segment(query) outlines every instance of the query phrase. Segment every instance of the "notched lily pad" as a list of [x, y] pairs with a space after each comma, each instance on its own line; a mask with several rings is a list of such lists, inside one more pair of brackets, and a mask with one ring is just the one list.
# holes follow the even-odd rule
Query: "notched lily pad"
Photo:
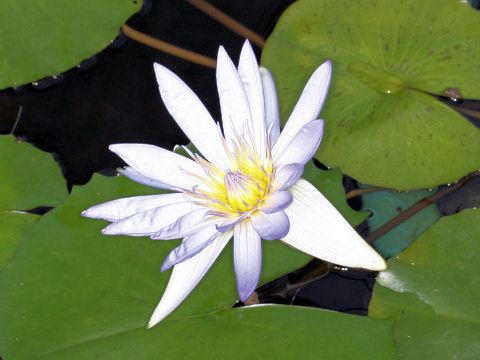
[[37, 222], [41, 216], [23, 212], [4, 211], [0, 211], [0, 226], [1, 230], [0, 235], [0, 272], [8, 264], [22, 238], [26, 235]]
[[[5, 358], [28, 359], [59, 353], [70, 360], [69, 351], [88, 340], [91, 347], [96, 342], [100, 347], [109, 342], [110, 335], [131, 333], [135, 349], [143, 349], [145, 341], [158, 353], [157, 338], [151, 337], [145, 327], [149, 318], [160, 298], [169, 278], [169, 271], [160, 274], [160, 266], [167, 255], [180, 242], [155, 240], [147, 238], [102, 235], [100, 231], [106, 225], [106, 221], [82, 218], [80, 212], [93, 205], [121, 197], [159, 193], [158, 189], [144, 187], [124, 177], [106, 178], [95, 175], [87, 186], [74, 188], [72, 194], [64, 204], [47, 213], [22, 242], [9, 266], [0, 273], [0, 348]], [[229, 243], [205, 277], [192, 293], [165, 321], [200, 315], [231, 307], [238, 298], [233, 263], [233, 247]], [[293, 249], [278, 241], [263, 241], [262, 283], [270, 280], [305, 264], [311, 257]], [[171, 337], [172, 345], [178, 338], [178, 333]]]
[[58, 0], [45, 0], [41, 1], [31, 0], [20, 1], [12, 0], [2, 0], [0, 4], [0, 52], [2, 56], [0, 60], [0, 90], [9, 86], [18, 86], [44, 77], [48, 75], [55, 75], [75, 66], [85, 59], [105, 48], [117, 35], [120, 27], [129, 17], [139, 10], [142, 4], [142, 0], [104, 0], [100, 2], [95, 0], [86, 0], [79, 2], [74, 2]]
[[65, 181], [61, 173], [60, 168], [53, 158], [51, 154], [42, 151], [25, 142], [18, 144], [13, 136], [0, 136], [0, 210], [28, 210], [40, 206], [55, 206], [63, 202], [68, 195]]
[[432, 187], [457, 180], [480, 166], [480, 131], [461, 115], [426, 93], [443, 94], [445, 89], [459, 89], [465, 98], [480, 99], [480, 66], [477, 60], [480, 56], [480, 15], [466, 3], [455, 0], [414, 0], [394, 1], [372, 0], [357, 1], [345, 0], [302, 0], [295, 3], [284, 13], [266, 44], [262, 57], [262, 63], [271, 69], [277, 84], [283, 121], [287, 118], [309, 76], [326, 59], [333, 59], [333, 77], [329, 95], [321, 115], [326, 121], [324, 138], [316, 157], [330, 167], [339, 167], [341, 171], [364, 183], [403, 190]]
[[480, 210], [465, 210], [458, 214], [441, 219], [418, 239], [404, 252], [388, 261], [388, 269], [380, 274], [377, 279], [369, 309], [369, 315], [380, 319], [393, 318], [397, 319], [393, 331], [400, 359], [418, 359], [420, 353], [422, 359], [449, 359], [453, 358], [478, 359], [480, 355], [480, 346], [477, 335], [480, 331], [480, 311], [478, 305], [480, 276], [477, 259], [480, 251]]

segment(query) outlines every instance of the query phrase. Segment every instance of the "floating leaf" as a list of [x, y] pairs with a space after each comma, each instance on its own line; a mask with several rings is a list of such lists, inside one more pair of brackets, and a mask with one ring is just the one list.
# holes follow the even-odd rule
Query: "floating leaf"
[[364, 183], [398, 189], [430, 188], [453, 181], [480, 167], [480, 131], [454, 110], [426, 93], [442, 94], [446, 88], [459, 89], [465, 98], [480, 99], [480, 67], [477, 60], [480, 56], [480, 18], [478, 12], [465, 3], [457, 0], [411, 0], [395, 1], [373, 0], [356, 1], [346, 0], [303, 0], [295, 3], [283, 14], [267, 42], [262, 57], [263, 64], [271, 69], [277, 84], [283, 121], [288, 116], [312, 71], [326, 59], [333, 59], [333, 77], [329, 95], [321, 115], [326, 121], [324, 138], [316, 157], [329, 167], [338, 167], [343, 172]]
[[11, 86], [18, 86], [51, 75], [58, 74], [77, 65], [84, 59], [89, 57], [103, 49], [117, 36], [119, 29], [126, 19], [139, 10], [142, 4], [141, 0], [104, 0], [100, 2], [95, 0], [84, 0], [80, 3], [60, 0], [45, 0], [41, 1], [31, 0], [18, 1], [14, 0], [2, 0], [0, 4], [0, 52], [2, 56], [0, 63], [0, 89]]
[[[101, 235], [100, 229], [107, 224], [102, 221], [82, 218], [79, 213], [87, 207], [115, 198], [135, 195], [158, 193], [156, 189], [147, 188], [122, 177], [104, 178], [96, 175], [87, 186], [76, 188], [65, 203], [45, 215], [29, 235], [21, 243], [13, 260], [1, 274], [0, 283], [0, 345], [4, 358], [31, 359], [90, 340], [102, 342], [105, 336], [144, 328], [159, 299], [168, 280], [169, 272], [160, 274], [160, 267], [167, 254], [177, 245], [179, 241], [154, 241], [147, 238], [142, 238]], [[203, 314], [230, 307], [237, 299], [236, 281], [233, 268], [232, 249], [231, 244], [223, 252], [201, 283], [168, 319], [177, 319], [182, 317]], [[311, 258], [277, 241], [263, 241], [263, 265], [261, 282], [273, 279], [306, 263]], [[138, 338], [139, 349], [144, 335], [143, 329]]]
[[460, 213], [449, 217], [444, 217], [428, 230], [405, 251], [396, 257], [388, 261], [388, 270], [380, 273], [375, 286], [369, 310], [370, 315], [377, 318], [396, 318], [393, 332], [400, 359], [418, 359], [421, 354], [421, 359], [478, 359], [480, 355], [480, 344], [478, 340], [480, 329], [480, 310], [478, 306], [480, 276], [477, 259], [480, 254], [480, 210], [465, 210]]
[[[371, 232], [375, 231], [392, 219], [422, 199], [432, 194], [432, 192], [425, 190], [420, 190], [408, 192], [400, 192], [389, 190], [383, 190], [362, 195], [362, 210], [371, 210], [372, 214], [367, 220]], [[413, 216], [394, 228], [384, 235], [379, 238], [375, 241], [375, 249], [381, 253], [386, 258], [393, 256], [404, 250], [417, 238], [422, 234], [441, 217], [440, 211], [434, 202]]]
[[59, 166], [53, 159], [51, 154], [43, 152], [24, 142], [19, 144], [16, 143], [14, 137], [8, 136], [0, 136], [0, 210], [28, 210], [40, 206], [55, 206], [63, 202], [68, 195], [66, 185]]
[[[383, 321], [308, 308], [280, 306], [264, 306], [230, 310], [207, 315], [166, 321], [156, 328], [149, 330], [140, 327], [87, 339], [47, 354], [42, 353], [34, 359], [69, 360], [99, 358], [99, 353], [104, 360], [134, 359], [145, 360], [158, 358], [167, 359], [270, 359], [289, 359], [301, 357], [310, 358], [353, 360], [393, 360], [395, 351], [391, 335], [391, 321]], [[349, 340], [349, 346], [345, 347], [345, 339]]]
[[27, 213], [7, 211], [0, 211], [0, 271], [7, 265], [21, 240], [30, 230], [36, 223], [41, 216]]

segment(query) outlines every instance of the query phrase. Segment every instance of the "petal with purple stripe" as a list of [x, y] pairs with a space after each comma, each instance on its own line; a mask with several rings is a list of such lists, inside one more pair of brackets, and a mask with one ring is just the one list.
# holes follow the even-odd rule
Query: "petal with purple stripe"
[[238, 293], [241, 301], [246, 301], [254, 291], [258, 283], [260, 277], [262, 261], [262, 254], [261, 239], [257, 232], [253, 229], [250, 219], [247, 219], [234, 227], [234, 265], [237, 282]]

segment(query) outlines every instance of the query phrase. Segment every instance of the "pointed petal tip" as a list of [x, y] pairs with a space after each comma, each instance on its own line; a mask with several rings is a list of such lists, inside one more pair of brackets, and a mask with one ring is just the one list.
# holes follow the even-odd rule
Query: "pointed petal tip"
[[164, 74], [168, 74], [172, 73], [169, 69], [162, 65], [158, 63], [154, 62], [153, 65], [154, 70], [156, 77], [157, 82], [160, 86], [159, 81], [159, 77], [163, 76]]
[[372, 263], [371, 268], [371, 270], [378, 271], [383, 271], [387, 269], [387, 264], [383, 257], [381, 257], [378, 253], [374, 263]]
[[147, 331], [148, 330], [152, 328], [160, 322], [162, 320], [156, 321], [153, 319], [153, 314], [152, 317], [149, 321], [146, 327]]
[[246, 53], [249, 53], [254, 54], [254, 53], [253, 49], [248, 39], [247, 38], [243, 44], [241, 51], [241, 57], [244, 52]]
[[170, 260], [170, 256], [167, 256], [167, 257], [164, 261], [161, 267], [160, 271], [163, 272], [164, 272], [172, 267], [175, 264], [171, 261]]
[[217, 61], [221, 56], [225, 56], [225, 54], [228, 58], [228, 55], [225, 49], [221, 44], [218, 49], [217, 56]]
[[118, 155], [124, 150], [124, 145], [126, 144], [118, 143], [116, 144], [110, 144], [108, 147], [108, 149]]
[[241, 301], [244, 302], [249, 299], [251, 295], [255, 290], [255, 288], [253, 288], [248, 291], [243, 291], [238, 293]]
[[112, 229], [112, 225], [114, 225], [114, 222], [103, 229], [101, 231], [103, 235], [118, 235], [118, 233], [113, 230], [115, 229]]

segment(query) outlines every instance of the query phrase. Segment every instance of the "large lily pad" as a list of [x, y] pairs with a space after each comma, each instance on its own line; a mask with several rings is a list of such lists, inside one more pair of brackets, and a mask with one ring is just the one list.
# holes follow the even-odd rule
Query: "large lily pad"
[[[0, 283], [0, 345], [4, 358], [31, 359], [90, 340], [99, 340], [111, 335], [145, 327], [149, 317], [160, 297], [170, 275], [159, 270], [165, 256], [176, 246], [177, 242], [155, 241], [145, 238], [102, 236], [100, 231], [106, 222], [81, 217], [79, 212], [92, 205], [115, 198], [156, 192], [156, 189], [146, 188], [122, 177], [104, 178], [96, 175], [87, 186], [75, 189], [67, 201], [61, 206], [46, 214], [19, 246], [14, 258], [1, 274]], [[237, 298], [236, 283], [233, 268], [232, 247], [228, 246], [201, 283], [186, 300], [168, 319], [177, 319], [182, 317], [203, 314], [230, 307]], [[265, 242], [263, 254], [264, 258], [261, 282], [265, 282], [301, 266], [311, 258], [277, 241]]]
[[89, 57], [103, 49], [117, 36], [120, 26], [132, 15], [139, 10], [142, 4], [142, 0], [104, 0], [100, 2], [95, 0], [85, 0], [78, 2], [55, 0], [26, 0], [22, 1], [10, 0], [2, 0], [0, 4], [0, 51], [2, 55], [0, 59], [0, 89], [10, 86], [18, 86], [51, 75], [58, 74], [77, 65], [84, 59]]
[[326, 121], [324, 138], [317, 155], [318, 159], [330, 167], [339, 167], [341, 171], [364, 183], [398, 189], [428, 188], [453, 181], [480, 167], [480, 131], [458, 113], [426, 93], [442, 94], [446, 88], [458, 88], [465, 98], [480, 99], [480, 65], [477, 60], [480, 56], [480, 14], [466, 3], [455, 0], [410, 0], [396, 1], [374, 0], [353, 1], [349, 0], [301, 0], [292, 5], [282, 16], [266, 44], [262, 57], [262, 63], [271, 69], [277, 84], [283, 120], [287, 118], [309, 76], [316, 67], [327, 59], [333, 59], [333, 77], [329, 95], [321, 115]]
[[480, 274], [477, 260], [480, 253], [480, 210], [465, 210], [458, 214], [443, 218], [435, 225], [428, 230], [405, 251], [388, 262], [388, 269], [380, 274], [375, 286], [369, 310], [370, 316], [383, 319], [395, 318], [393, 332], [400, 359], [417, 359], [420, 353], [422, 359], [478, 359], [480, 355], [480, 343], [477, 338], [480, 331], [480, 311], [478, 306]]
[[0, 136], [0, 210], [28, 210], [40, 206], [55, 206], [63, 202], [66, 198], [68, 194], [66, 184], [61, 172], [60, 168], [49, 153], [43, 152], [26, 143], [16, 143], [14, 136]]
[[30, 230], [36, 223], [41, 216], [22, 212], [0, 211], [0, 271], [7, 265], [21, 240]]
[[[310, 358], [356, 360], [386, 360], [395, 359], [395, 351], [391, 336], [391, 321], [383, 321], [308, 308], [280, 306], [263, 306], [229, 310], [201, 316], [167, 321], [159, 327], [148, 331], [142, 328], [138, 328], [84, 341], [48, 354], [42, 353], [32, 359], [65, 360], [79, 360], [97, 358], [108, 360], [131, 359], [145, 360], [158, 359], [277, 359]], [[345, 339], [349, 340], [349, 346], [345, 347]]]

